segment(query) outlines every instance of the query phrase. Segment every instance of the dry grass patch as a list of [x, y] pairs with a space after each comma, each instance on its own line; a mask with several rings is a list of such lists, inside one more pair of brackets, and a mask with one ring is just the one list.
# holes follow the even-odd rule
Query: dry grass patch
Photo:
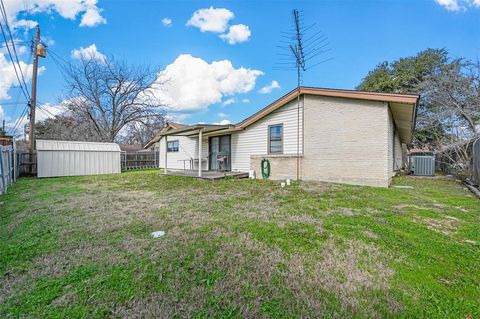
[[300, 188], [304, 191], [311, 194], [321, 194], [323, 193], [337, 190], [339, 187], [338, 185], [330, 183], [313, 181], [302, 181], [300, 184]]
[[455, 217], [446, 215], [439, 219], [429, 218], [424, 218], [416, 216], [414, 217], [414, 221], [418, 222], [424, 225], [429, 229], [436, 232], [440, 233], [446, 236], [452, 236], [456, 234], [460, 225], [460, 220]]
[[[302, 295], [298, 296], [308, 304], [313, 305], [315, 309], [321, 310], [322, 302], [318, 297], [318, 288], [321, 287], [325, 291], [333, 292], [344, 308], [351, 313], [355, 313], [361, 308], [366, 315], [373, 317], [378, 317], [375, 307], [388, 301], [392, 312], [398, 311], [400, 307], [398, 302], [389, 293], [389, 281], [395, 272], [386, 264], [387, 257], [375, 247], [356, 240], [350, 240], [340, 244], [332, 240], [328, 240], [325, 245], [317, 254], [307, 255], [297, 255], [291, 258], [288, 264], [290, 270], [288, 284], [292, 290], [297, 291]], [[381, 294], [374, 294], [375, 290]]]

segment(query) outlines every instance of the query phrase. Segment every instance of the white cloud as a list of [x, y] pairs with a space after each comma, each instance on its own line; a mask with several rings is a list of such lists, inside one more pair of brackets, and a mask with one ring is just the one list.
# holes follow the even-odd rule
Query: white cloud
[[62, 113], [66, 111], [66, 109], [61, 103], [58, 105], [54, 105], [50, 103], [41, 104], [39, 108], [38, 106], [35, 113], [35, 121], [38, 122], [42, 121], [49, 118], [53, 118], [53, 117]]
[[88, 47], [84, 48], [85, 47], [79, 47], [81, 48], [72, 50], [71, 55], [72, 58], [81, 60], [82, 59], [96, 59], [100, 61], [106, 61], [106, 56], [97, 50], [96, 44], [93, 44]]
[[227, 28], [229, 21], [234, 18], [234, 14], [230, 10], [223, 8], [217, 8], [209, 7], [211, 8], [200, 9], [195, 11], [192, 16], [187, 22], [187, 26], [193, 26], [199, 28], [203, 32], [213, 32], [220, 33], [224, 32]]
[[[3, 52], [0, 52], [0, 100], [5, 99], [11, 99], [8, 93], [11, 87], [15, 86], [19, 86], [18, 80], [15, 73], [14, 65], [8, 60]], [[20, 61], [20, 68], [22, 72], [27, 83], [31, 80], [32, 73], [32, 69], [33, 65]], [[43, 74], [46, 69], [43, 65], [38, 70], [39, 75]], [[17, 64], [17, 71], [19, 71], [19, 68]]]
[[162, 19], [162, 24], [165, 26], [172, 26], [172, 19], [171, 19], [167, 17], [166, 17]]
[[38, 24], [38, 22], [32, 20], [20, 19], [22, 20], [18, 20], [15, 24], [15, 27], [20, 28], [31, 29], [35, 28]]
[[97, 5], [98, 0], [31, 0], [27, 1], [13, 0], [4, 0], [7, 16], [13, 27], [19, 27], [30, 28], [36, 26], [36, 22], [32, 20], [22, 19], [17, 21], [17, 17], [21, 14], [24, 16], [29, 16], [41, 13], [51, 14], [54, 12], [58, 13], [61, 17], [72, 20], [75, 20], [78, 16], [82, 15], [80, 26], [85, 26], [92, 27], [97, 25], [106, 23], [106, 19], [100, 15], [101, 10]]
[[229, 32], [224, 34], [220, 34], [220, 38], [227, 41], [228, 43], [233, 45], [234, 44], [244, 42], [248, 40], [251, 34], [251, 32], [248, 26], [243, 24], [236, 24], [238, 25], [233, 25], [229, 27]]
[[228, 125], [232, 123], [227, 119], [223, 119], [225, 120], [221, 120], [220, 122], [215, 122], [212, 124], [217, 125]]
[[222, 103], [223, 106], [227, 106], [233, 104], [237, 102], [237, 99], [235, 98], [230, 98], [226, 100]]
[[247, 98], [241, 100], [243, 101], [241, 102], [246, 103], [250, 103], [250, 100]]
[[435, 0], [436, 3], [442, 6], [448, 10], [449, 11], [464, 11], [468, 9], [470, 7], [479, 7], [480, 9], [480, 0]]
[[165, 83], [153, 93], [174, 112], [197, 111], [206, 110], [209, 105], [221, 102], [224, 96], [231, 96], [238, 93], [246, 93], [250, 91], [255, 87], [256, 79], [265, 73], [261, 71], [241, 67], [235, 68], [229, 60], [214, 61], [210, 63], [200, 58], [193, 57], [189, 54], [182, 54], [172, 63], [159, 73], [157, 84]]
[[270, 93], [275, 89], [279, 89], [280, 87], [279, 83], [275, 80], [270, 83], [270, 84], [266, 86], [261, 88], [258, 92], [261, 94], [266, 94]]
[[6, 114], [5, 113], [1, 105], [0, 106], [0, 119], [3, 120], [3, 119], [7, 120]]
[[103, 17], [100, 14], [101, 9], [100, 9], [96, 7], [91, 7], [84, 13], [81, 20], [80, 27], [92, 27], [101, 24], [106, 24], [107, 20]]
[[223, 118], [228, 117], [228, 114], [222, 113], [224, 112], [221, 112], [217, 113], [218, 116]]

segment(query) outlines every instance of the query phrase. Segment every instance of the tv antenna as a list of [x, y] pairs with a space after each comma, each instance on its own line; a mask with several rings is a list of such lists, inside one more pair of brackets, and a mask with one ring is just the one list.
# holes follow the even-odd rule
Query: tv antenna
[[277, 46], [281, 51], [277, 53], [279, 60], [275, 67], [276, 70], [297, 70], [297, 86], [299, 88], [302, 81], [302, 73], [332, 59], [333, 58], [318, 59], [330, 50], [328, 39], [315, 23], [305, 26], [303, 17], [301, 11], [294, 9], [292, 12], [292, 27], [289, 31], [281, 32], [281, 45]]
[[[302, 81], [302, 74], [308, 70], [333, 58], [322, 59], [318, 59], [329, 51], [329, 45], [328, 38], [318, 28], [316, 22], [306, 27], [301, 11], [294, 9], [292, 12], [292, 28], [288, 31], [281, 34], [281, 45], [277, 46], [281, 51], [277, 55], [281, 58], [275, 67], [276, 70], [296, 70], [297, 74], [297, 156], [296, 175], [298, 181], [300, 177], [300, 89]], [[302, 121], [303, 119], [303, 107], [302, 109]]]

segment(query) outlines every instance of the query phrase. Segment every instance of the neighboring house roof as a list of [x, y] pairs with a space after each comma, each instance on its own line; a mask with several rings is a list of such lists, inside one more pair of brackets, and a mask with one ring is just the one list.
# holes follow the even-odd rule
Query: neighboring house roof
[[[399, 131], [402, 141], [407, 144], [411, 142], [415, 125], [416, 111], [419, 95], [390, 93], [385, 93], [361, 91], [336, 89], [308, 87], [301, 87], [293, 90], [283, 96], [269, 105], [237, 124], [225, 126], [219, 125], [208, 125], [210, 131], [215, 126], [219, 129], [238, 130], [242, 130], [283, 106], [287, 103], [297, 98], [298, 95], [310, 95], [350, 99], [374, 101], [385, 102], [389, 103], [394, 119], [396, 125]], [[178, 128], [172, 128], [168, 133], [180, 133], [184, 134], [188, 131], [196, 131], [200, 129], [204, 129], [207, 125], [195, 124], [190, 126], [184, 125]], [[157, 143], [161, 136], [167, 135], [167, 130], [163, 131], [155, 138]]]
[[171, 122], [167, 122], [166, 126], [161, 130], [170, 129], [176, 129], [188, 126], [188, 125], [181, 124], [179, 123]]

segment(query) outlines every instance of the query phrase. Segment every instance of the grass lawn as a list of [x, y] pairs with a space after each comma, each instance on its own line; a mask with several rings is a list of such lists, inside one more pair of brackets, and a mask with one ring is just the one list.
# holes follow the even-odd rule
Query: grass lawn
[[[125, 317], [134, 318], [193, 317], [197, 318], [264, 317], [319, 317], [480, 318], [480, 202], [454, 180], [396, 177], [394, 184], [415, 187], [384, 189], [309, 182], [295, 183], [289, 188], [279, 188], [275, 182], [256, 180], [224, 180], [215, 182], [160, 175], [158, 171], [138, 171], [117, 175], [43, 179], [20, 179], [7, 195], [0, 195], [0, 308], [0, 317], [57, 318]], [[148, 235], [154, 230], [165, 230], [166, 236], [154, 239]]]

